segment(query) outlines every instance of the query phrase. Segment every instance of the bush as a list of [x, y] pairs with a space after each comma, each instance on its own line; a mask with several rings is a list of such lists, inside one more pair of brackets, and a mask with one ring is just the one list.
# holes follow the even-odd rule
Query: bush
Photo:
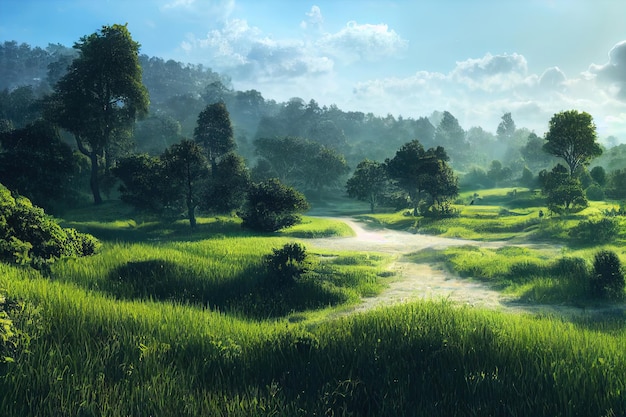
[[25, 197], [13, 197], [8, 189], [0, 184], [0, 260], [8, 261], [21, 264], [42, 265], [65, 256], [85, 256], [94, 254], [99, 249], [99, 243], [97, 239], [90, 235], [80, 233], [73, 229], [64, 229], [52, 218], [44, 213], [43, 209], [35, 206]]
[[596, 297], [606, 299], [619, 300], [624, 297], [625, 280], [623, 271], [620, 260], [615, 252], [607, 250], [601, 250], [594, 256], [593, 273], [590, 283], [591, 294]]
[[301, 219], [298, 213], [305, 211], [310, 207], [303, 194], [292, 188], [284, 185], [277, 179], [271, 179], [260, 183], [252, 184], [248, 193], [247, 200], [243, 208], [238, 214], [243, 219], [242, 226], [248, 228], [259, 231], [270, 232], [274, 232], [279, 230], [300, 223]]
[[286, 244], [280, 249], [273, 249], [273, 253], [264, 257], [264, 261], [267, 268], [268, 276], [274, 286], [279, 286], [292, 285], [305, 273], [311, 270], [312, 265], [304, 246], [297, 243]]
[[596, 184], [592, 184], [592, 185], [588, 187], [585, 191], [586, 196], [588, 200], [593, 201], [600, 201], [604, 200], [605, 196], [604, 191], [600, 186]]
[[619, 224], [616, 219], [608, 217], [604, 217], [600, 219], [593, 219], [581, 221], [569, 231], [569, 236], [573, 239], [586, 244], [596, 244], [609, 242], [617, 236], [619, 232]]

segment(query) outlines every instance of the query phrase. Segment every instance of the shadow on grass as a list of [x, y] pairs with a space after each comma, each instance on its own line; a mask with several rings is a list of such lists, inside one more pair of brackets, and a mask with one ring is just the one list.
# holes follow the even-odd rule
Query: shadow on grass
[[120, 299], [139, 299], [175, 302], [208, 307], [212, 309], [233, 313], [254, 319], [278, 318], [294, 312], [316, 309], [339, 304], [346, 301], [348, 297], [340, 290], [326, 283], [312, 279], [302, 279], [292, 285], [282, 286], [272, 285], [263, 268], [251, 269], [232, 279], [216, 282], [176, 263], [156, 259], [152, 260], [129, 262], [113, 270], [109, 275], [105, 291]]

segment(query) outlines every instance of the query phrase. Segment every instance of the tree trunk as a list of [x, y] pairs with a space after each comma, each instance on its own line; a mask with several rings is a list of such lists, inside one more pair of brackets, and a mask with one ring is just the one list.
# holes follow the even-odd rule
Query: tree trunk
[[102, 203], [102, 200], [100, 192], [98, 173], [98, 158], [96, 152], [91, 152], [91, 154], [89, 155], [91, 163], [90, 186], [94, 199], [94, 204], [98, 205]]
[[74, 135], [79, 151], [90, 159], [91, 165], [90, 182], [90, 186], [94, 199], [94, 204], [98, 205], [102, 203], [102, 200], [100, 192], [98, 173], [98, 155], [97, 151], [92, 149], [90, 152], [83, 143], [81, 137], [78, 135]]
[[195, 207], [191, 198], [188, 198], [187, 201], [188, 218], [190, 223], [190, 226], [193, 230], [196, 226]]

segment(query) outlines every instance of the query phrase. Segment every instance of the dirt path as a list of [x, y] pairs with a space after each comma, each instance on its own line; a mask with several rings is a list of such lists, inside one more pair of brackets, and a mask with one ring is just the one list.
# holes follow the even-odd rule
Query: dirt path
[[306, 243], [310, 246], [328, 250], [365, 251], [372, 251], [390, 254], [397, 257], [390, 268], [395, 274], [388, 286], [383, 292], [375, 297], [365, 298], [361, 304], [355, 307], [353, 311], [365, 311], [381, 305], [386, 305], [418, 299], [448, 299], [456, 302], [492, 308], [501, 308], [503, 299], [500, 293], [490, 289], [483, 284], [464, 279], [459, 279], [446, 272], [431, 265], [414, 263], [407, 260], [405, 255], [429, 248], [440, 249], [451, 246], [472, 245], [497, 248], [503, 246], [505, 242], [484, 242], [436, 237], [386, 229], [368, 229], [364, 224], [348, 218], [333, 218], [349, 225], [357, 236], [346, 238], [330, 238], [312, 239]]
[[405, 302], [418, 299], [445, 299], [468, 305], [513, 311], [523, 311], [537, 313], [556, 313], [568, 315], [574, 315], [604, 313], [604, 311], [561, 306], [544, 306], [520, 304], [506, 298], [499, 292], [491, 289], [484, 284], [467, 279], [461, 279], [433, 265], [410, 262], [405, 255], [429, 248], [440, 249], [452, 246], [470, 245], [493, 248], [502, 247], [511, 243], [503, 242], [482, 242], [469, 240], [445, 238], [384, 229], [369, 229], [364, 224], [353, 219], [332, 217], [349, 225], [357, 236], [346, 238], [330, 238], [312, 239], [306, 242], [309, 246], [327, 250], [370, 251], [392, 254], [396, 259], [389, 268], [396, 273], [385, 290], [377, 296], [366, 298], [349, 312], [357, 312], [369, 310], [381, 306]]

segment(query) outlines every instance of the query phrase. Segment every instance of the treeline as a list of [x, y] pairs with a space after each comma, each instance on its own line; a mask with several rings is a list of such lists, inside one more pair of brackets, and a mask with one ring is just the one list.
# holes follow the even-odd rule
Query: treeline
[[[142, 118], [132, 118], [132, 124], [114, 134], [114, 138], [103, 147], [82, 152], [80, 144], [67, 133], [70, 129], [50, 116], [50, 99], [79, 55], [81, 40], [72, 48], [52, 44], [44, 49], [10, 41], [0, 45], [0, 85], [0, 182], [44, 207], [54, 210], [69, 202], [74, 205], [97, 180], [97, 187], [110, 197], [116, 197], [121, 183], [123, 198], [128, 199], [128, 186], [117, 175], [129, 157], [148, 163], [151, 158], [162, 159], [164, 153], [185, 139], [198, 138], [199, 116], [220, 102], [229, 121], [238, 161], [255, 182], [276, 178], [310, 196], [321, 198], [326, 190], [344, 193], [346, 180], [365, 161], [383, 161], [392, 159], [398, 149], [416, 140], [425, 149], [445, 148], [446, 163], [459, 175], [459, 186], [475, 188], [509, 185], [537, 188], [542, 186], [540, 172], [550, 171], [559, 160], [544, 150], [546, 139], [525, 128], [517, 128], [511, 113], [504, 113], [494, 133], [477, 126], [464, 129], [454, 115], [447, 111], [435, 111], [427, 117], [409, 118], [341, 110], [335, 105], [321, 106], [313, 99], [306, 101], [297, 97], [283, 103], [266, 99], [256, 90], [236, 91], [228, 78], [200, 65], [193, 65], [137, 54], [143, 84], [149, 99]], [[589, 189], [592, 197], [619, 195], [621, 174], [620, 167], [594, 176], [584, 166], [576, 173], [585, 191]], [[206, 154], [213, 172], [217, 175], [217, 161]], [[617, 148], [615, 159], [624, 159], [625, 149]]]

